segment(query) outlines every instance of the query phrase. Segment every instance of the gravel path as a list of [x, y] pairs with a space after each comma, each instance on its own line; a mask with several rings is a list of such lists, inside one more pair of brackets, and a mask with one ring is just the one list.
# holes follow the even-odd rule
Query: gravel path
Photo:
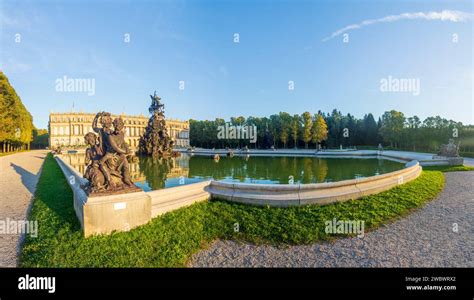
[[[325, 242], [302, 246], [292, 246], [281, 249], [270, 246], [259, 246], [231, 241], [217, 241], [208, 249], [202, 251], [194, 256], [190, 265], [196, 267], [474, 267], [474, 172], [457, 172], [453, 173], [445, 173], [446, 181], [446, 186], [443, 192], [434, 200], [405, 218], [365, 234], [364, 238], [343, 238], [331, 243]], [[458, 232], [453, 232], [453, 223], [458, 223]]]
[[[0, 157], [0, 222], [6, 225], [13, 223], [10, 221], [22, 221], [27, 219], [27, 211], [31, 202], [39, 176], [40, 170], [47, 152], [46, 150], [37, 150], [33, 151], [25, 152]], [[15, 267], [17, 264], [17, 257], [19, 242], [21, 238], [21, 234], [11, 234], [11, 228], [9, 232], [4, 232], [0, 226], [0, 267]]]

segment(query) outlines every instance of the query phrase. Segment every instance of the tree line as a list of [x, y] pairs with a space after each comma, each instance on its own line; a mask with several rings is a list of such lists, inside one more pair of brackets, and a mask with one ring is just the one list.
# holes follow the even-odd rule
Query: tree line
[[[380, 143], [386, 148], [400, 149], [414, 151], [423, 151], [436, 152], [441, 144], [446, 143], [449, 138], [455, 138], [456, 143], [461, 142], [461, 152], [468, 156], [474, 156], [474, 125], [464, 125], [460, 122], [445, 119], [439, 116], [429, 117], [422, 121], [417, 115], [408, 117], [401, 112], [395, 110], [387, 111], [376, 120], [370, 112], [362, 118], [357, 118], [349, 113], [343, 115], [339, 110], [335, 109], [329, 113], [319, 111], [314, 114], [307, 112], [291, 115], [285, 111], [266, 117], [240, 116], [230, 118], [229, 123], [234, 126], [257, 126], [257, 140], [254, 145], [248, 140], [231, 140], [218, 138], [218, 126], [223, 126], [227, 122], [219, 117], [213, 121], [207, 120], [190, 120], [190, 143], [194, 146], [209, 148], [242, 147], [246, 146], [250, 148], [303, 148], [315, 147], [319, 145], [323, 148], [354, 147], [376, 147]], [[4, 73], [0, 71], [0, 151], [7, 152], [22, 149], [29, 149], [30, 144], [35, 148], [43, 148], [47, 145], [48, 135], [47, 130], [36, 129], [33, 124], [33, 119], [7, 78]]]
[[31, 115], [21, 101], [16, 92], [3, 72], [0, 72], [0, 137], [1, 149], [3, 152], [7, 152], [23, 148], [31, 142], [33, 138], [33, 120]]
[[315, 114], [307, 113], [291, 115], [285, 111], [266, 117], [232, 117], [228, 122], [234, 126], [257, 126], [257, 142], [253, 144], [248, 140], [242, 140], [219, 139], [217, 134], [218, 128], [226, 123], [225, 119], [218, 118], [213, 121], [207, 120], [190, 120], [190, 144], [193, 146], [209, 148], [242, 147], [246, 146], [250, 148], [268, 148], [272, 146], [276, 148], [313, 148], [320, 144], [322, 148], [356, 147], [363, 148], [377, 147], [379, 143], [386, 148], [399, 149], [414, 151], [427, 151], [436, 152], [441, 144], [447, 143], [449, 138], [455, 138], [455, 141], [461, 141], [461, 151], [474, 152], [474, 126], [465, 126], [460, 122], [444, 119], [439, 116], [429, 117], [422, 121], [417, 115], [408, 117], [401, 112], [395, 110], [387, 111], [377, 119], [370, 113], [366, 114], [361, 118], [357, 118], [349, 113], [343, 115], [340, 110], [335, 109], [329, 113], [319, 111]]
[[33, 123], [33, 118], [24, 105], [14, 89], [11, 85], [6, 75], [0, 71], [0, 152], [9, 152], [19, 150], [26, 150], [30, 148], [31, 142], [33, 142], [33, 147], [43, 148], [47, 146], [48, 135], [47, 130], [36, 129]]

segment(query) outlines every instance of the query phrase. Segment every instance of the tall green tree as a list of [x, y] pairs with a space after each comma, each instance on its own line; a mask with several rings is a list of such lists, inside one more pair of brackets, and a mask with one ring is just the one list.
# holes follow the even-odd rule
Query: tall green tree
[[47, 147], [49, 142], [49, 134], [47, 129], [33, 129], [33, 140], [31, 144], [31, 147], [35, 149], [43, 149]]
[[380, 133], [384, 141], [389, 143], [393, 147], [398, 147], [400, 143], [405, 122], [405, 118], [403, 113], [393, 110], [385, 112], [382, 116], [382, 125], [381, 123]]
[[291, 134], [294, 144], [294, 148], [297, 148], [298, 142], [298, 134], [300, 130], [301, 126], [301, 120], [300, 115], [296, 114], [292, 117], [291, 122]]
[[284, 148], [286, 148], [289, 136], [289, 132], [291, 124], [291, 117], [288, 113], [284, 112], [280, 112], [279, 114], [280, 126], [279, 125], [280, 133], [280, 139], [282, 143]]
[[4, 73], [0, 71], [0, 142], [5, 145], [6, 143], [14, 146], [27, 145], [33, 140], [33, 131], [34, 127], [33, 123], [33, 119], [31, 115], [23, 104], [20, 98]]
[[303, 124], [303, 129], [304, 127], [303, 136], [303, 140], [305, 144], [305, 149], [309, 148], [308, 147], [308, 143], [311, 141], [312, 137], [311, 133], [312, 125], [313, 123], [311, 114], [309, 112], [305, 112], [302, 114]]
[[317, 149], [317, 145], [328, 138], [328, 128], [324, 118], [323, 118], [322, 114], [319, 113], [314, 116], [314, 119], [311, 132], [312, 141], [315, 145]]
[[378, 129], [377, 124], [372, 114], [371, 113], [364, 115], [363, 122], [363, 126], [362, 131], [364, 135], [363, 139], [362, 140], [362, 144], [367, 145], [377, 145], [378, 143]]
[[273, 146], [276, 147], [276, 144], [279, 142], [280, 138], [279, 131], [280, 133], [280, 116], [276, 114], [274, 114], [270, 116], [269, 126], [269, 130], [271, 134], [273, 142]]
[[404, 137], [406, 147], [412, 147], [413, 151], [416, 151], [416, 149], [418, 145], [418, 140], [420, 136], [420, 128], [421, 122], [418, 116], [415, 115], [406, 119], [406, 125]]

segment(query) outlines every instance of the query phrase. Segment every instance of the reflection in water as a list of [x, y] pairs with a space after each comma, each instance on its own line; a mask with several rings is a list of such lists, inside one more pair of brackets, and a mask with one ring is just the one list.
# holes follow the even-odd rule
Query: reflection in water
[[[151, 157], [139, 157], [139, 163], [130, 163], [130, 171], [133, 181], [146, 191], [160, 189], [212, 179], [230, 182], [261, 183], [273, 183], [288, 184], [291, 177], [295, 183], [313, 183], [337, 181], [387, 173], [403, 168], [403, 163], [374, 158], [367, 159], [347, 158], [282, 157], [242, 157], [236, 156], [232, 158], [222, 156], [218, 162], [208, 157], [183, 155], [181, 157], [164, 159], [165, 158], [155, 159]], [[71, 165], [83, 174], [84, 170], [84, 154], [64, 155]]]

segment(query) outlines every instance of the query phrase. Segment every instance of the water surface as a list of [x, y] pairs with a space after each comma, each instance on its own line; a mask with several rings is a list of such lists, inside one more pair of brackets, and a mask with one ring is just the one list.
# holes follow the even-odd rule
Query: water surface
[[[371, 176], [390, 172], [402, 169], [404, 164], [385, 159], [371, 158], [326, 158], [304, 157], [283, 157], [277, 156], [273, 157], [253, 156], [249, 157], [235, 156], [233, 158], [223, 157], [217, 162], [211, 158], [203, 156], [190, 156], [184, 153], [181, 157], [168, 159], [154, 159], [150, 157], [139, 157], [139, 162], [130, 164], [130, 172], [134, 182], [146, 191], [161, 189], [213, 179], [230, 182], [277, 184], [302, 183], [313, 183], [330, 182]], [[70, 164], [80, 172], [84, 173], [84, 154], [74, 154], [64, 155]]]

